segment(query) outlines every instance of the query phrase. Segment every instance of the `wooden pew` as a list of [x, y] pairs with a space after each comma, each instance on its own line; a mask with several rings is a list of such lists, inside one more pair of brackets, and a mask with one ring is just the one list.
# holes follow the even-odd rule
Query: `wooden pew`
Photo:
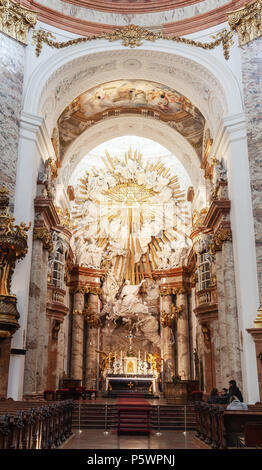
[[237, 447], [238, 437], [240, 436], [244, 436], [245, 427], [247, 423], [262, 423], [262, 410], [252, 409], [246, 410], [225, 410], [221, 417], [221, 423], [220, 440], [221, 448]]
[[37, 448], [46, 449], [58, 447], [64, 441], [72, 434], [72, 415], [73, 401], [71, 400], [60, 402], [49, 402], [48, 406], [40, 402], [36, 402], [22, 401], [18, 402], [5, 400], [7, 401], [0, 401], [0, 448], [25, 449], [33, 449]]

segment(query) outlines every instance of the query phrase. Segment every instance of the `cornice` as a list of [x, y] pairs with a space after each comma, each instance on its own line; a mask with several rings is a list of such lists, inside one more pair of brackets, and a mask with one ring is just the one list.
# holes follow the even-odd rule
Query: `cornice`
[[[112, 25], [88, 21], [74, 16], [69, 16], [45, 6], [33, 0], [23, 0], [22, 3], [27, 7], [34, 8], [38, 13], [38, 19], [44, 23], [48, 24], [60, 29], [74, 33], [78, 35], [87, 36], [91, 34], [97, 35], [103, 31], [108, 32], [124, 27], [124, 25]], [[165, 23], [161, 28], [164, 35], [176, 34], [177, 35], [184, 35], [207, 29], [218, 24], [221, 24], [227, 21], [227, 13], [230, 8], [239, 8], [245, 4], [245, 0], [233, 0], [233, 1], [224, 6], [208, 12], [182, 20], [172, 23]], [[70, 3], [80, 6], [81, 1], [77, 4], [78, 0], [74, 0]], [[194, 0], [187, 2], [184, 1], [185, 5], [194, 4]], [[183, 7], [182, 3], [178, 4], [176, 1], [177, 7]]]
[[52, 200], [44, 197], [36, 197], [34, 202], [35, 212], [39, 214], [43, 214], [46, 221], [50, 228], [54, 226], [59, 226], [60, 224], [60, 220]]

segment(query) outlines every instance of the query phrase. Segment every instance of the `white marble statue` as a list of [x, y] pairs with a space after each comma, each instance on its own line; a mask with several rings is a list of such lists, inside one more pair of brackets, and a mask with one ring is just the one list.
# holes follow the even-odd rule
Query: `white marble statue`
[[97, 269], [101, 268], [101, 263], [102, 259], [103, 249], [98, 247], [93, 241], [89, 245], [85, 243], [81, 242], [80, 243], [77, 252], [77, 261], [79, 265], [90, 267]]

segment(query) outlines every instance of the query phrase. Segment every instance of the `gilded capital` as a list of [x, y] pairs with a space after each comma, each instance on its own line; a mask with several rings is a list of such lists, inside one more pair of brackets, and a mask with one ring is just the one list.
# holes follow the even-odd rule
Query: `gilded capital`
[[34, 227], [33, 234], [33, 239], [36, 240], [41, 240], [43, 243], [43, 247], [49, 251], [50, 252], [52, 252], [54, 247], [54, 246], [51, 233], [46, 227]]
[[238, 35], [239, 45], [241, 46], [261, 36], [262, 34], [262, 0], [256, 0], [247, 4], [243, 7], [235, 11], [228, 13], [228, 21], [231, 29], [236, 31]]
[[23, 43], [23, 44], [27, 44], [28, 31], [35, 26], [37, 21], [38, 13], [30, 10], [20, 5], [12, 0], [0, 0], [0, 31], [17, 40]]
[[213, 240], [210, 244], [210, 253], [213, 254], [216, 252], [221, 250], [222, 248], [222, 244], [226, 241], [232, 241], [232, 233], [231, 229], [225, 229], [221, 228], [214, 234], [213, 239]]

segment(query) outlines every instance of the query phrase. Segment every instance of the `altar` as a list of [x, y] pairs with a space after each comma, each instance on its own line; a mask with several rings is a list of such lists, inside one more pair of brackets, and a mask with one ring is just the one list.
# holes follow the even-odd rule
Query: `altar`
[[124, 374], [113, 374], [106, 376], [106, 391], [110, 393], [110, 392], [115, 393], [132, 393], [136, 392], [141, 393], [156, 393], [156, 377], [152, 375], [144, 375], [132, 374], [128, 375]]

